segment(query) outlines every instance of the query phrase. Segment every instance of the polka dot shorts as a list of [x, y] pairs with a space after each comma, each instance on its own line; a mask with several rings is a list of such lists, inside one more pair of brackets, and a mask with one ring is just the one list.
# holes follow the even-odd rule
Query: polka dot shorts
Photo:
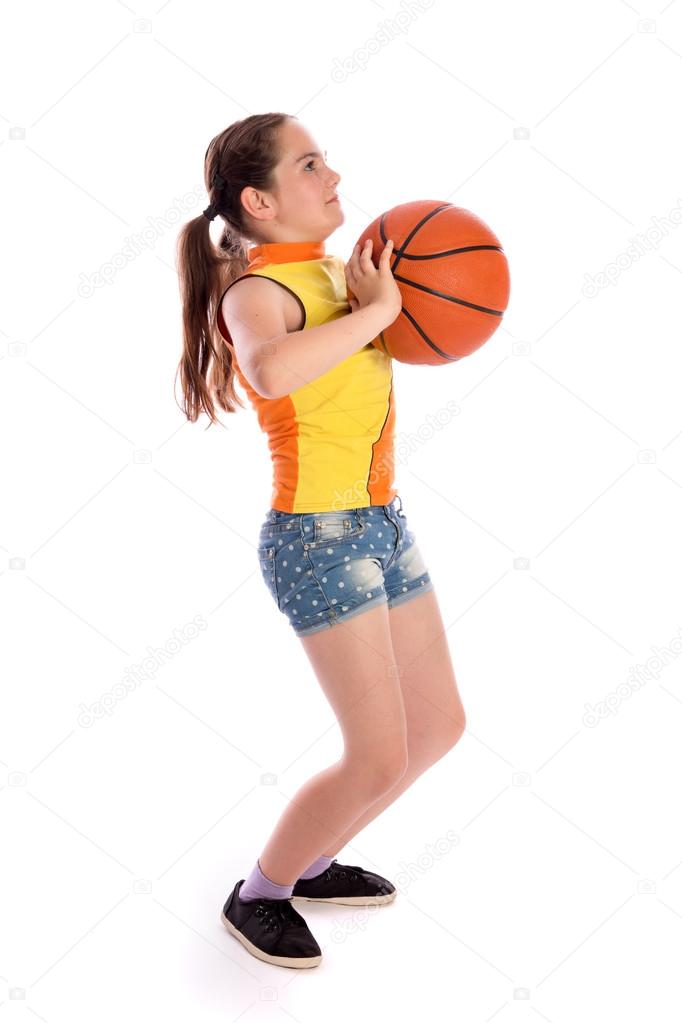
[[402, 509], [402, 500], [398, 496], [389, 504], [326, 512], [288, 513], [271, 508], [260, 530], [257, 552], [263, 579], [280, 611], [285, 614], [297, 635], [308, 635], [350, 618], [381, 603], [387, 603], [389, 608], [433, 588], [432, 583]]

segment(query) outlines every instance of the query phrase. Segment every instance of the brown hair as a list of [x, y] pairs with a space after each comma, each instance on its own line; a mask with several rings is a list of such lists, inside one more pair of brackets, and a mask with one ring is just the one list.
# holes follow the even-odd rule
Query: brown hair
[[[252, 115], [229, 126], [210, 142], [204, 159], [204, 181], [212, 204], [223, 221], [223, 233], [217, 246], [211, 239], [209, 220], [202, 213], [183, 226], [178, 237], [176, 250], [178, 277], [182, 304], [183, 350], [178, 369], [184, 401], [181, 407], [188, 420], [195, 422], [203, 410], [210, 418], [209, 426], [217, 421], [214, 402], [227, 413], [236, 411], [236, 405], [246, 407], [234, 390], [234, 361], [231, 346], [226, 343], [217, 328], [216, 317], [218, 304], [227, 286], [244, 272], [248, 263], [246, 240], [251, 239], [257, 244], [267, 241], [258, 232], [258, 224], [249, 216], [241, 202], [241, 191], [248, 186], [268, 191], [275, 190], [274, 169], [281, 157], [278, 141], [279, 127], [293, 116], [276, 112]], [[224, 180], [214, 185], [215, 174]]]

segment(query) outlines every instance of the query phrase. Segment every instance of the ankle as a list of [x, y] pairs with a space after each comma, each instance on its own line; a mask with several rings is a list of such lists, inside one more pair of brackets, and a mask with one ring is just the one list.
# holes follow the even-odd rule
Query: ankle
[[321, 855], [300, 875], [300, 879], [306, 880], [320, 875], [329, 866], [333, 859], [333, 856]]
[[251, 871], [239, 890], [239, 898], [243, 901], [249, 901], [259, 898], [282, 899], [288, 899], [292, 896], [293, 884], [283, 885], [274, 883], [261, 870], [259, 860]]

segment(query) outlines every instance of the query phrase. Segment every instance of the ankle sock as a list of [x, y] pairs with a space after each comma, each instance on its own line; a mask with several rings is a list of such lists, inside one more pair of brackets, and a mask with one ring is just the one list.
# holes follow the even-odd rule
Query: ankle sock
[[[258, 861], [242, 885], [239, 894], [240, 901], [250, 901], [259, 898], [287, 899], [291, 897], [294, 885], [279, 885], [273, 882], [263, 874]], [[301, 875], [301, 879], [309, 879], [320, 875], [331, 863], [335, 857], [320, 855]]]
[[301, 874], [301, 879], [308, 879], [320, 875], [331, 863], [334, 858], [335, 857], [322, 855]]
[[258, 898], [281, 899], [290, 899], [293, 889], [293, 885], [280, 885], [273, 882], [262, 873], [258, 860], [251, 872], [246, 878], [239, 891], [239, 900], [244, 901], [251, 901]]

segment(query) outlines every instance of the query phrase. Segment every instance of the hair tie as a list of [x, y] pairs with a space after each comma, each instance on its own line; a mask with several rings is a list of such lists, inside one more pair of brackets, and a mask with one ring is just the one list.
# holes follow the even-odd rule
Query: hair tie
[[[227, 182], [216, 170], [211, 183], [211, 190], [214, 191], [225, 186]], [[203, 211], [203, 215], [210, 221], [214, 219], [218, 212], [216, 205], [212, 201], [207, 208]]]

